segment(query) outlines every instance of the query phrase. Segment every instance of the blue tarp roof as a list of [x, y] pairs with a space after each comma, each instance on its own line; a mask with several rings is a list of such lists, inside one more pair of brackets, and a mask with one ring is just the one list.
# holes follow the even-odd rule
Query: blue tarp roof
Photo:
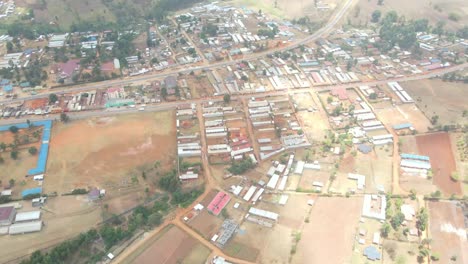
[[373, 246], [369, 246], [364, 249], [364, 254], [368, 259], [373, 261], [382, 259], [381, 258], [381, 253]]
[[411, 123], [401, 123], [403, 124], [398, 124], [393, 126], [394, 129], [397, 130], [404, 129], [408, 129], [413, 126], [412, 125]]
[[[41, 174], [45, 173], [47, 160], [48, 156], [49, 143], [51, 134], [52, 122], [51, 120], [44, 120], [42, 121], [34, 121], [31, 123], [35, 126], [43, 126], [42, 141], [40, 148], [38, 157], [37, 166], [33, 168], [28, 171], [28, 175], [34, 175]], [[19, 124], [14, 124], [10, 125], [0, 126], [0, 131], [8, 131], [11, 126], [15, 126], [21, 129], [29, 128], [27, 123], [21, 123]]]
[[0, 85], [5, 85], [10, 83], [10, 80], [6, 79], [2, 79], [1, 81], [0, 79]]
[[412, 159], [417, 160], [428, 161], [429, 163], [430, 159], [428, 156], [425, 156], [413, 154], [402, 153], [400, 156], [402, 157], [400, 158], [407, 159]]
[[37, 194], [43, 193], [42, 192], [42, 187], [38, 187], [34, 188], [28, 189], [23, 190], [21, 194], [22, 194], [22, 197], [24, 197], [28, 195]]
[[5, 85], [4, 87], [3, 85], [3, 90], [6, 92], [11, 92], [13, 90], [13, 86], [11, 85]]
[[364, 144], [360, 144], [358, 147], [358, 150], [361, 152], [366, 154], [371, 152], [372, 151], [372, 147], [368, 145]]

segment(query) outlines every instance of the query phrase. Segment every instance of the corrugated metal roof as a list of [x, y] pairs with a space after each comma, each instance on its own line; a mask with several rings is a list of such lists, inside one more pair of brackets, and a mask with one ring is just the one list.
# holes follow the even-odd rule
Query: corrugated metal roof
[[16, 234], [20, 234], [32, 232], [37, 232], [41, 230], [42, 228], [42, 221], [36, 221], [34, 222], [29, 222], [14, 224], [10, 226], [9, 233], [11, 235]]
[[29, 221], [36, 220], [40, 219], [41, 215], [41, 211], [32, 211], [28, 212], [23, 212], [17, 213], [15, 218], [15, 222]]

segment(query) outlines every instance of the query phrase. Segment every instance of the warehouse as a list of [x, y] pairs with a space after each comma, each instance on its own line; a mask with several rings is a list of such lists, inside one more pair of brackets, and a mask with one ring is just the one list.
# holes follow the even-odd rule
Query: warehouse
[[9, 230], [9, 234], [12, 235], [19, 234], [23, 234], [28, 233], [41, 231], [42, 227], [42, 221], [36, 221], [34, 222], [29, 222], [14, 224], [10, 226]]
[[31, 211], [29, 212], [23, 212], [17, 213], [15, 219], [15, 223], [22, 222], [27, 222], [37, 220], [39, 220], [41, 216], [41, 211]]

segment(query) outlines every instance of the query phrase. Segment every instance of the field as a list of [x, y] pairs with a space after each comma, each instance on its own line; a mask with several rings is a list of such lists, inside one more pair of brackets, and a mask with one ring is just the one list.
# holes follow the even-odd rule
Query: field
[[175, 125], [173, 112], [162, 112], [158, 113], [147, 113], [143, 114], [75, 121], [69, 124], [57, 124], [53, 129], [47, 173], [48, 178], [45, 182], [44, 186], [47, 191], [65, 192], [76, 188], [92, 186], [109, 189], [116, 189], [128, 186], [139, 181], [140, 175], [136, 174], [134, 168], [151, 164], [159, 160], [162, 168], [172, 168], [175, 155], [175, 140]]
[[456, 165], [453, 154], [450, 138], [448, 133], [436, 133], [432, 134], [422, 135], [416, 137], [416, 141], [419, 151], [422, 155], [426, 155], [430, 157], [433, 174], [434, 183], [438, 186], [443, 193], [448, 195], [453, 194], [462, 194], [460, 183], [454, 181], [450, 178], [452, 173], [456, 170]]
[[294, 94], [293, 99], [294, 103], [297, 105], [296, 108], [298, 111], [296, 115], [308, 139], [313, 142], [318, 141], [322, 141], [326, 135], [326, 131], [330, 129], [328, 118], [319, 101], [319, 100], [315, 94], [305, 93], [300, 94]]
[[[432, 237], [432, 252], [437, 252], [440, 256], [440, 263], [468, 263], [468, 245], [463, 218], [463, 214], [461, 208], [450, 202], [429, 202], [430, 224], [430, 230]], [[452, 256], [456, 256], [456, 261], [451, 261]]]
[[458, 124], [463, 124], [467, 119], [462, 116], [463, 111], [468, 109], [466, 101], [462, 95], [466, 93], [466, 84], [450, 82], [444, 82], [441, 80], [421, 80], [417, 81], [404, 83], [404, 87], [407, 91], [414, 99], [420, 110], [429, 118], [435, 115], [439, 115], [439, 124], [445, 125]]
[[[102, 220], [101, 215], [101, 211], [98, 206], [87, 202], [86, 196], [64, 196], [60, 197], [50, 198], [41, 212], [43, 221], [45, 225], [41, 232], [14, 236], [0, 236], [0, 248], [8, 249], [3, 251], [2, 262], [14, 259], [29, 254], [38, 249], [44, 249], [59, 243], [93, 227]], [[24, 208], [17, 212], [25, 212], [34, 210], [29, 203], [23, 203]]]
[[362, 205], [362, 198], [318, 198], [313, 206], [309, 216], [310, 222], [304, 224], [302, 231], [302, 237], [297, 247], [297, 252], [293, 257], [291, 263], [297, 264], [302, 263], [349, 263], [352, 252], [353, 241], [357, 225], [360, 217]]
[[137, 256], [127, 259], [125, 263], [133, 263], [169, 264], [181, 263], [184, 264], [204, 264], [210, 253], [210, 250], [201, 244], [177, 227], [173, 226], [168, 226], [159, 233], [155, 238], [151, 245], [149, 245]]
[[[468, 16], [466, 16], [468, 9], [468, 2], [461, 0], [434, 0], [430, 1], [422, 0], [405, 1], [399, 0], [385, 0], [382, 6], [377, 5], [377, 0], [370, 1], [368, 0], [360, 0], [354, 9], [349, 12], [348, 17], [353, 24], [359, 24], [363, 25], [370, 21], [371, 13], [375, 10], [381, 10], [384, 16], [385, 13], [392, 10], [396, 11], [400, 15], [404, 15], [407, 21], [414, 19], [420, 19], [425, 18], [429, 20], [431, 24], [435, 24], [439, 21], [444, 21], [448, 24], [444, 28], [452, 30], [457, 29], [468, 23]], [[460, 18], [458, 22], [452, 21], [448, 19], [450, 13], [456, 13]]]
[[392, 126], [404, 123], [411, 123], [417, 132], [422, 133], [427, 132], [431, 124], [424, 114], [420, 111], [416, 105], [412, 104], [401, 104], [403, 105], [390, 106], [383, 108], [376, 108], [375, 112], [382, 122]]
[[48, 23], [53, 21], [58, 23], [61, 27], [68, 28], [72, 23], [76, 23], [80, 21], [91, 20], [95, 20], [99, 18], [109, 21], [114, 21], [115, 17], [111, 11], [100, 1], [85, 1], [63, 0], [45, 0], [45, 5], [42, 5], [40, 0], [21, 0], [17, 1], [17, 5], [32, 8], [34, 11], [35, 19], [41, 22]]
[[[266, 13], [275, 17], [280, 18], [288, 19], [299, 18], [307, 15], [313, 20], [317, 21], [319, 18], [323, 18], [330, 13], [328, 12], [318, 12], [313, 3], [313, 1], [293, 0], [261, 0], [257, 1], [253, 0], [232, 0], [231, 3], [238, 6], [250, 8], [251, 10], [256, 11], [261, 10]], [[335, 0], [325, 0], [322, 2], [331, 4], [330, 5], [332, 11], [337, 4]], [[275, 2], [277, 2], [277, 7], [275, 7]]]

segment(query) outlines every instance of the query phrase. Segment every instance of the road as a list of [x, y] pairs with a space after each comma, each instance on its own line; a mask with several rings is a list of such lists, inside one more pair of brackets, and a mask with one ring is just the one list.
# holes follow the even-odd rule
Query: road
[[87, 84], [83, 84], [65, 87], [62, 89], [58, 89], [44, 93], [10, 100], [2, 100], [0, 103], [17, 102], [34, 99], [48, 97], [48, 95], [52, 93], [59, 94], [63, 94], [73, 92], [81, 92], [95, 89], [111, 87], [112, 86], [122, 86], [137, 82], [156, 80], [181, 73], [190, 73], [191, 71], [202, 70], [208, 70], [223, 67], [240, 63], [242, 61], [255, 60], [261, 58], [279, 51], [284, 51], [293, 49], [305, 44], [326, 36], [346, 13], [351, 7], [356, 0], [347, 0], [343, 5], [329, 20], [326, 25], [314, 33], [290, 45], [273, 49], [263, 52], [256, 53], [244, 58], [229, 61], [225, 61], [208, 65], [195, 66], [158, 73], [151, 73], [147, 75], [130, 77], [118, 80], [112, 80], [103, 82]]
[[[423, 74], [393, 78], [384, 80], [352, 83], [313, 87], [309, 88], [304, 88], [285, 90], [278, 90], [255, 93], [243, 93], [230, 96], [233, 98], [242, 99], [258, 96], [258, 97], [267, 96], [277, 96], [309, 92], [320, 92], [329, 90], [335, 88], [351, 88], [366, 85], [368, 86], [383, 85], [391, 81], [403, 82], [420, 80], [432, 78], [456, 71], [462, 70], [468, 67], [468, 63], [462, 64]], [[73, 119], [78, 119], [125, 114], [137, 113], [139, 112], [137, 108], [118, 108], [116, 109], [109, 109], [93, 111], [73, 112], [66, 113]], [[148, 105], [143, 112], [154, 112], [175, 109], [177, 106], [189, 103], [200, 103], [212, 101], [222, 101], [224, 96], [210, 96], [212, 97], [201, 98], [189, 100], [172, 102], [165, 102], [154, 105]], [[44, 116], [30, 116], [17, 119], [13, 118], [7, 119], [0, 119], [0, 124], [3, 125], [25, 122], [28, 120], [59, 119], [59, 114], [54, 115]]]

